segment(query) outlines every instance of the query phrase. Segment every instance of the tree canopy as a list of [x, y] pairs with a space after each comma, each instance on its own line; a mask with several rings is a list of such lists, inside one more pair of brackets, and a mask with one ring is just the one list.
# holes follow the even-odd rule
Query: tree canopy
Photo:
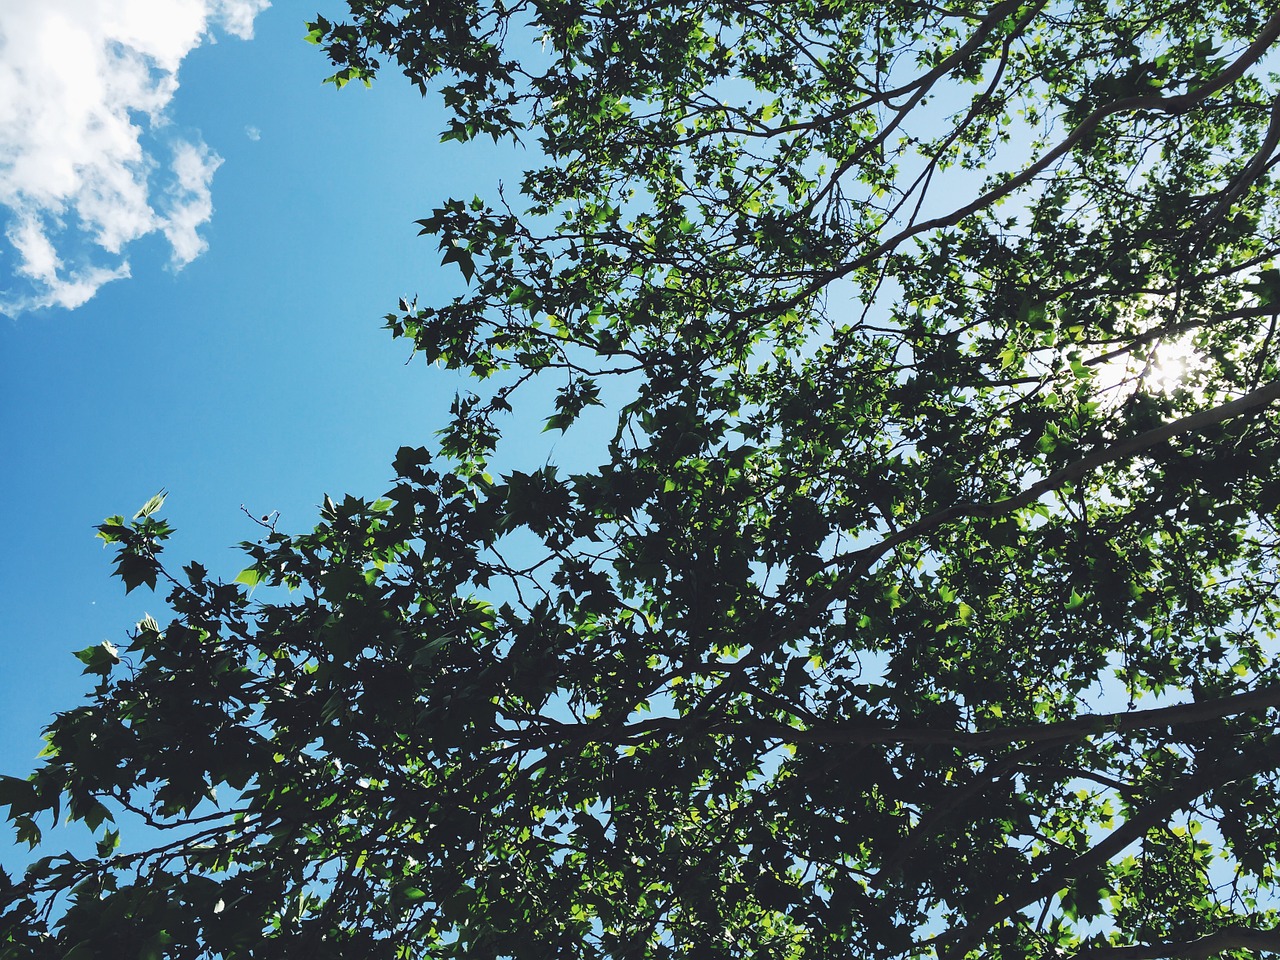
[[[0, 882], [0, 958], [866, 958], [1143, 960], [1280, 953], [1275, 865], [1280, 838], [1280, 622], [1279, 197], [1273, 175], [1280, 144], [1279, 14], [1242, 0], [1005, 1], [977, 11], [918, 1], [350, 0], [350, 19], [309, 25], [341, 85], [399, 69], [446, 113], [445, 139], [522, 142], [529, 168], [519, 183], [479, 198], [445, 200], [419, 222], [466, 285], [458, 296], [399, 303], [386, 325], [426, 362], [470, 375], [435, 449], [401, 448], [384, 497], [326, 499], [315, 530], [289, 535], [265, 520], [240, 577], [223, 583], [200, 564], [165, 565], [160, 498], [98, 527], [125, 586], [163, 590], [171, 612], [79, 654], [97, 685], [84, 703], [55, 716], [40, 769], [0, 784], [18, 839], [38, 844], [41, 818], [68, 816], [95, 831], [96, 855], [52, 854]], [[533, 411], [554, 431], [583, 435], [586, 462], [503, 468], [512, 421]]]

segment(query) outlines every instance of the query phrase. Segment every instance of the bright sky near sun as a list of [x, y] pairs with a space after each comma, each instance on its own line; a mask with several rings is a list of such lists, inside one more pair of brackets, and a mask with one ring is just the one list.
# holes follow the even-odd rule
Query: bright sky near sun
[[141, 589], [126, 597], [92, 528], [110, 513], [131, 514], [161, 487], [170, 491], [163, 513], [179, 530], [166, 555], [176, 566], [197, 558], [228, 578], [245, 565], [233, 545], [260, 533], [239, 506], [259, 515], [280, 510], [282, 530], [310, 528], [324, 493], [375, 496], [386, 490], [397, 446], [429, 444], [461, 382], [417, 362], [379, 326], [401, 295], [438, 299], [456, 289], [456, 273], [441, 271], [434, 240], [417, 238], [415, 221], [450, 196], [492, 195], [498, 179], [516, 180], [523, 158], [511, 147], [439, 145], [443, 117], [391, 71], [371, 89], [322, 85], [327, 64], [320, 50], [303, 42], [305, 20], [344, 11], [331, 0], [33, 0], [0, 0], [0, 323], [0, 642], [5, 668], [0, 675], [0, 773], [26, 776], [41, 745], [39, 733], [54, 711], [74, 707], [88, 685], [70, 652], [124, 635], [145, 612], [163, 615], [162, 598]]

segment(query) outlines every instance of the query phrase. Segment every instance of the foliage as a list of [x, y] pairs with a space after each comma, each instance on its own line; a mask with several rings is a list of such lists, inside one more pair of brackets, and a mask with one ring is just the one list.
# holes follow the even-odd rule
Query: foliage
[[[537, 0], [351, 1], [351, 20], [310, 25], [342, 84], [394, 65], [447, 108], [446, 140], [516, 139], [535, 149], [518, 195], [447, 201], [419, 222], [467, 284], [460, 296], [425, 307], [402, 301], [387, 325], [429, 361], [473, 376], [435, 450], [402, 448], [384, 498], [327, 500], [315, 531], [290, 536], [265, 523], [242, 576], [224, 584], [195, 562], [175, 573], [157, 559], [169, 527], [148, 509], [100, 526], [126, 586], [165, 584], [172, 617], [80, 655], [97, 689], [50, 724], [44, 765], [30, 778], [0, 781], [19, 839], [37, 843], [41, 814], [82, 819], [99, 837], [96, 856], [43, 856], [20, 879], [0, 878], [0, 957], [376, 957], [1126, 958], [1239, 956], [1280, 948], [1274, 869], [1280, 832], [1277, 524], [1280, 513], [1276, 145], [1280, 144], [1279, 19], [1260, 4], [1005, 0], [980, 13], [922, 2]], [[544, 403], [547, 429], [583, 435], [590, 461], [523, 472], [501, 466], [509, 416]]]

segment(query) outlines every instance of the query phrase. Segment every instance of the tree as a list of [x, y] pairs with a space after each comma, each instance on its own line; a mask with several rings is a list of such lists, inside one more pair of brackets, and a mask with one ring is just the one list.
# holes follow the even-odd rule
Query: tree
[[[56, 715], [41, 769], [0, 783], [20, 840], [37, 841], [40, 815], [65, 813], [96, 831], [97, 856], [45, 856], [1, 886], [0, 957], [323, 957], [1200, 958], [1280, 951], [1275, 872], [1280, 826], [1277, 655], [1280, 421], [1277, 147], [1280, 143], [1279, 14], [1242, 2], [1006, 2], [978, 12], [925, 2], [537, 0], [350, 1], [351, 20], [310, 25], [344, 85], [393, 65], [449, 111], [445, 139], [505, 138], [538, 147], [516, 195], [447, 201], [420, 222], [467, 283], [461, 296], [427, 306], [402, 301], [387, 326], [428, 361], [473, 376], [435, 450], [401, 448], [393, 488], [381, 499], [327, 499], [315, 531], [290, 536], [265, 523], [236, 582], [218, 582], [199, 564], [165, 567], [159, 501], [100, 526], [126, 587], [164, 588], [173, 616], [78, 654], [98, 684], [86, 703]], [[545, 402], [546, 428], [601, 438], [590, 464], [502, 472], [504, 416]], [[120, 848], [120, 827], [142, 821], [159, 840]]]

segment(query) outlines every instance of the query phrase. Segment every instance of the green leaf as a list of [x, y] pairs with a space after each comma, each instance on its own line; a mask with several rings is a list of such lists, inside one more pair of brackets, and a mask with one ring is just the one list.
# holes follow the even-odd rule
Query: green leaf
[[246, 585], [250, 587], [255, 587], [265, 579], [264, 572], [257, 564], [244, 569], [238, 573], [234, 580], [234, 582]]
[[42, 834], [35, 822], [28, 816], [18, 816], [13, 818], [15, 829], [15, 836], [18, 843], [26, 843], [30, 849], [34, 850], [41, 842]]
[[107, 640], [99, 644], [88, 647], [75, 653], [76, 657], [86, 665], [83, 673], [104, 676], [108, 674], [113, 666], [121, 662], [117, 648]]
[[43, 808], [35, 784], [28, 780], [0, 774], [0, 805], [9, 806], [8, 818], [13, 819], [20, 815], [33, 813]]
[[118, 848], [120, 844], [120, 835], [118, 830], [113, 830], [109, 829], [104, 832], [103, 838], [97, 842], [96, 849], [98, 858], [106, 858], [112, 855]]
[[135, 520], [148, 517], [155, 513], [164, 504], [168, 492], [163, 489], [151, 497], [138, 511], [134, 516]]

